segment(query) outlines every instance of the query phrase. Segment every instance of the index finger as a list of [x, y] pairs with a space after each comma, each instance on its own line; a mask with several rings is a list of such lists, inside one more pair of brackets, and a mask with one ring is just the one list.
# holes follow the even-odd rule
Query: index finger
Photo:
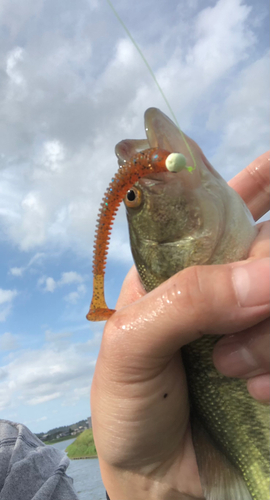
[[229, 184], [242, 198], [247, 205], [255, 220], [257, 220], [265, 214], [269, 210], [270, 190], [270, 173], [269, 169], [270, 163], [270, 152], [268, 151], [256, 159], [241, 172], [232, 179]]
[[[123, 283], [121, 291], [116, 306], [116, 311], [138, 300], [146, 294], [135, 266], [134, 264], [129, 271]], [[269, 256], [269, 228], [270, 230], [269, 222], [265, 222], [258, 225], [258, 234], [252, 245], [250, 249], [248, 259], [261, 259]], [[244, 264], [246, 261], [240, 261]]]
[[[125, 358], [127, 349], [146, 355], [166, 357], [171, 357], [179, 348], [206, 333], [210, 334], [218, 332], [222, 334], [235, 333], [248, 328], [267, 318], [269, 314], [268, 287], [269, 259], [247, 261], [244, 265], [240, 262], [223, 265], [196, 266], [185, 269], [175, 275], [155, 289], [136, 301], [118, 310], [107, 322], [105, 335], [113, 341], [108, 344], [112, 349], [117, 348]], [[127, 341], [123, 341], [123, 335], [128, 334]], [[116, 338], [121, 339], [120, 347]]]

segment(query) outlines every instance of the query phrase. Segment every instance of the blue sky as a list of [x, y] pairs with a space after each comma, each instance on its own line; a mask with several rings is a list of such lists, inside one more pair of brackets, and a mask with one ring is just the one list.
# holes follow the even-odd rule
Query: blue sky
[[[104, 0], [25, 0], [2, 0], [0, 7], [0, 246], [1, 256], [0, 279], [0, 417], [26, 423], [34, 433], [74, 422], [89, 415], [89, 391], [104, 324], [86, 322], [92, 289], [92, 247], [96, 216], [103, 193], [117, 168], [114, 150], [115, 143], [127, 138], [144, 138], [143, 114], [148, 107], [155, 106], [169, 113], [143, 62]], [[161, 0], [132, 2], [115, 0], [114, 4], [151, 65], [184, 131], [197, 141], [217, 170], [228, 180], [268, 148], [269, 124], [268, 1], [206, 0], [173, 1]], [[112, 236], [106, 280], [107, 304], [113, 307], [124, 277], [132, 262], [124, 212], [121, 208]]]

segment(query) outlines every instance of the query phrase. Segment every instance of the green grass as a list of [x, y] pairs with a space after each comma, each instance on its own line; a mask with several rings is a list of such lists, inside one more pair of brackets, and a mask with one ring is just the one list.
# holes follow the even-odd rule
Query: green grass
[[77, 437], [75, 441], [66, 448], [67, 454], [70, 459], [83, 458], [92, 458], [97, 456], [97, 453], [93, 438], [93, 434], [92, 429], [86, 429]]

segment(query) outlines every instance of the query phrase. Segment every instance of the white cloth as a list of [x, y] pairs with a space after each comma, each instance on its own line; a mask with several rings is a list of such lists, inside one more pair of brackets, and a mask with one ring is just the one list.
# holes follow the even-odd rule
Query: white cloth
[[79, 500], [73, 488], [73, 481], [70, 477], [66, 475], [66, 470], [69, 464], [69, 460], [65, 454], [52, 446], [46, 445], [30, 432], [28, 428], [23, 425], [0, 419], [0, 500]]

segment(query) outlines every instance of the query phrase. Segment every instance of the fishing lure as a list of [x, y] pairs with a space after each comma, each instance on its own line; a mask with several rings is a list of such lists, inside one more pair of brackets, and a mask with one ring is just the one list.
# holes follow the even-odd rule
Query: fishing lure
[[136, 155], [131, 161], [120, 167], [105, 193], [99, 212], [94, 246], [93, 267], [93, 295], [89, 311], [86, 317], [91, 321], [100, 321], [107, 320], [115, 311], [107, 307], [104, 295], [104, 279], [107, 255], [112, 225], [119, 206], [126, 193], [136, 181], [150, 173], [167, 172], [177, 172], [185, 168], [191, 173], [196, 167], [196, 161], [192, 151], [179, 125], [171, 107], [158, 82], [148, 62], [114, 7], [110, 0], [106, 1], [123, 27], [146, 65], [166, 103], [176, 123], [180, 133], [186, 145], [193, 162], [193, 166], [187, 166], [185, 156], [179, 153], [170, 153], [167, 151], [156, 148], [143, 151]]
[[143, 151], [135, 155], [133, 159], [120, 167], [110, 183], [102, 200], [97, 221], [93, 260], [93, 295], [89, 311], [86, 317], [91, 321], [105, 321], [116, 311], [107, 307], [104, 295], [104, 278], [110, 235], [113, 222], [120, 204], [126, 193], [139, 179], [151, 173], [168, 172], [178, 172], [184, 169], [188, 170], [191, 168], [186, 166], [186, 160], [185, 156], [179, 153], [169, 153], [168, 151], [157, 148], [151, 148]]

